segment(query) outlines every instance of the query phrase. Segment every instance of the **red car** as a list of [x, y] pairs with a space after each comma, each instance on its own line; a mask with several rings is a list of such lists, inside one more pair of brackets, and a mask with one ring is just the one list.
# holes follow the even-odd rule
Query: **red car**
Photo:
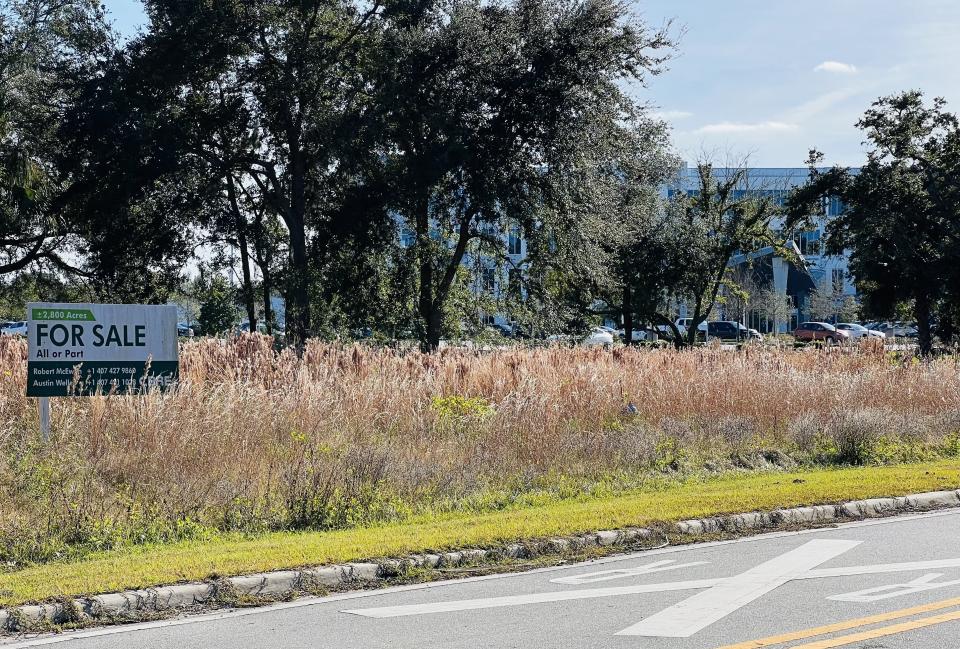
[[850, 335], [845, 331], [839, 330], [831, 324], [823, 322], [806, 322], [799, 325], [792, 333], [796, 340], [801, 341], [823, 341], [829, 344], [846, 342], [850, 339]]

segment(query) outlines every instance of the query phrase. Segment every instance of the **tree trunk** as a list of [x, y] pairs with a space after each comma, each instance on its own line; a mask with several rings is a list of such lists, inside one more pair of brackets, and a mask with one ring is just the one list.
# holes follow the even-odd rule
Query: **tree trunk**
[[686, 343], [691, 346], [695, 345], [698, 329], [700, 322], [703, 317], [701, 313], [702, 303], [702, 297], [698, 297], [695, 302], [695, 306], [688, 329], [686, 333]]
[[418, 313], [420, 321], [419, 334], [421, 351], [428, 353], [435, 351], [439, 347], [440, 333], [439, 321], [443, 318], [435, 307], [434, 292], [434, 272], [431, 246], [429, 216], [429, 201], [425, 196], [416, 207], [415, 224], [419, 282]]
[[427, 315], [425, 330], [425, 337], [421, 344], [421, 350], [432, 353], [438, 350], [440, 344], [442, 329], [442, 322], [443, 316], [441, 307], [434, 306]]
[[426, 352], [436, 351], [439, 347], [445, 303], [471, 238], [471, 225], [474, 216], [473, 212], [461, 214], [456, 243], [442, 276], [436, 281], [430, 233], [429, 204], [429, 193], [425, 192], [417, 208], [416, 221], [418, 257], [419, 261], [420, 289], [418, 307], [421, 323], [421, 349]]
[[289, 277], [287, 316], [288, 332], [291, 337], [291, 341], [298, 349], [302, 350], [310, 334], [310, 316], [308, 282], [308, 267], [306, 247], [305, 233], [302, 228], [297, 232], [291, 230], [291, 267]]
[[249, 329], [251, 333], [257, 332], [256, 321], [256, 314], [253, 288], [250, 267], [246, 232], [247, 228], [246, 219], [239, 207], [235, 190], [233, 177], [228, 174], [227, 181], [228, 195], [234, 218], [238, 244], [240, 252], [243, 288], [242, 292], [248, 317]]
[[674, 321], [661, 314], [658, 313], [654, 315], [654, 319], [670, 328], [672, 335], [675, 349], [680, 350], [683, 348], [684, 344], [683, 338], [681, 335], [678, 327]]
[[917, 323], [919, 352], [921, 356], [929, 356], [932, 350], [932, 333], [930, 319], [930, 301], [928, 296], [924, 295], [920, 295], [915, 299], [914, 310], [914, 315]]
[[273, 316], [271, 299], [272, 289], [272, 276], [269, 270], [269, 263], [261, 266], [262, 285], [264, 308], [263, 312], [266, 331], [267, 335], [273, 335]]
[[262, 278], [263, 318], [267, 335], [273, 335], [274, 314], [272, 308], [271, 298], [273, 290], [273, 277], [270, 269], [273, 259], [272, 245], [267, 239], [266, 232], [263, 222], [263, 214], [259, 213], [254, 223], [252, 231], [253, 243], [253, 253], [254, 261], [260, 270]]
[[632, 300], [632, 292], [629, 284], [625, 284], [623, 289], [622, 304], [622, 314], [624, 333], [624, 341], [626, 345], [632, 345], [634, 341], [633, 338], [633, 330], [634, 326]]
[[309, 272], [305, 224], [306, 202], [306, 171], [303, 153], [299, 150], [291, 150], [291, 199], [286, 221], [290, 238], [290, 259], [291, 263], [287, 301], [287, 331], [293, 345], [301, 353], [311, 333], [311, 317], [309, 299]]

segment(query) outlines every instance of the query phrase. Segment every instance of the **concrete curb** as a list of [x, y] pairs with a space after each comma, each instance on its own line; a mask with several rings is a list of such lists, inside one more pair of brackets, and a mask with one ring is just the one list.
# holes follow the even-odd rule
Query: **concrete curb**
[[325, 588], [360, 587], [399, 576], [409, 567], [440, 569], [462, 566], [500, 558], [524, 558], [575, 551], [591, 547], [630, 546], [639, 542], [662, 538], [668, 545], [670, 533], [689, 536], [729, 532], [734, 533], [875, 517], [893, 514], [960, 506], [960, 490], [925, 493], [893, 498], [877, 498], [834, 505], [821, 505], [683, 521], [658, 530], [639, 528], [601, 531], [567, 537], [512, 544], [490, 549], [468, 549], [436, 554], [421, 554], [383, 561], [320, 566], [298, 570], [287, 570], [232, 577], [213, 582], [191, 583], [99, 595], [39, 605], [27, 605], [8, 610], [0, 608], [0, 630], [16, 632], [40, 626], [79, 622], [110, 622], [128, 620], [144, 613], [157, 613], [193, 608], [204, 604], [271, 601]]

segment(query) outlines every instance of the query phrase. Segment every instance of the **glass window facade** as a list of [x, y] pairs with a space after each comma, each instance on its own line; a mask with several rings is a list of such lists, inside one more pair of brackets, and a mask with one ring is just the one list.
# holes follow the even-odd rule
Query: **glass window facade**
[[521, 234], [522, 234], [520, 226], [515, 224], [509, 229], [508, 246], [508, 254], [513, 255], [518, 255], [522, 254], [522, 239]]

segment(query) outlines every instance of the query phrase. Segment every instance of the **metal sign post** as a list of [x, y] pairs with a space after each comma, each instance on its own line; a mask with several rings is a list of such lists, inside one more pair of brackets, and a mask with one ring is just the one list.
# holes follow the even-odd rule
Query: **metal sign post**
[[49, 397], [39, 397], [39, 411], [40, 429], [44, 443], [48, 443], [50, 438], [51, 422], [50, 401]]

